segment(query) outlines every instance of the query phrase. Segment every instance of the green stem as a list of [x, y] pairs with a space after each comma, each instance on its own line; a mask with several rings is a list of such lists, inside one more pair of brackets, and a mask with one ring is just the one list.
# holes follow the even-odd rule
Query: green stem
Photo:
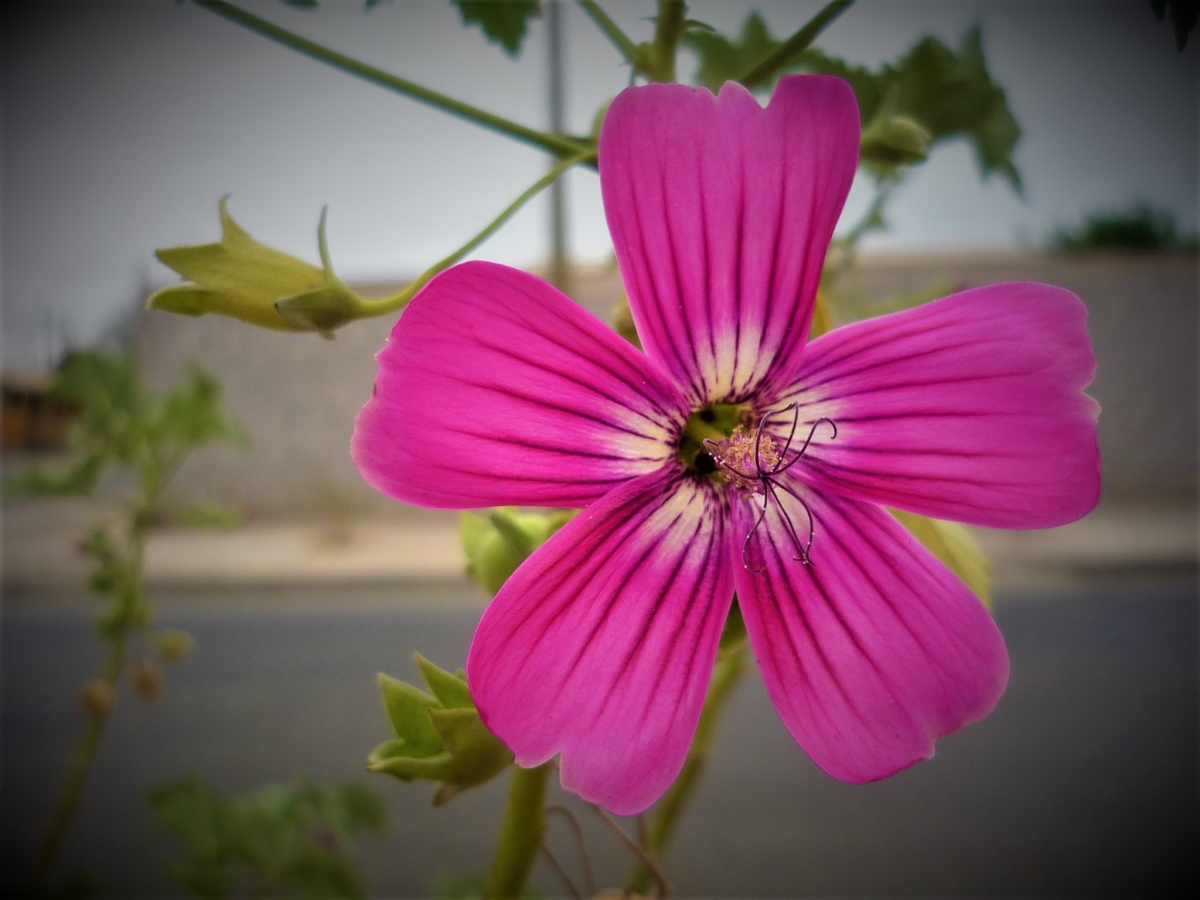
[[[672, 838], [681, 815], [699, 782], [711, 752], [711, 746], [716, 724], [730, 697], [746, 670], [746, 644], [742, 642], [737, 646], [722, 652], [717, 661], [700, 720], [683, 768], [679, 776], [656, 806], [647, 832], [646, 851], [652, 858], [659, 858]], [[643, 864], [635, 867], [627, 882], [627, 889], [635, 893], [646, 893], [655, 877], [650, 868]]]
[[626, 61], [638, 72], [642, 71], [639, 50], [633, 42], [594, 0], [578, 0], [580, 6], [619, 51]]
[[755, 88], [767, 83], [777, 72], [797, 55], [809, 47], [823, 29], [852, 4], [855, 0], [832, 0], [812, 19], [771, 53], [735, 80], [749, 88]]
[[682, 0], [660, 0], [655, 35], [653, 40], [652, 60], [646, 74], [655, 82], [674, 82], [676, 77], [676, 59], [678, 47], [683, 35], [686, 15], [686, 3]]
[[484, 895], [487, 900], [513, 900], [520, 897], [543, 841], [546, 820], [545, 803], [548, 781], [553, 763], [546, 763], [531, 770], [514, 765], [498, 844], [488, 875]]
[[[75, 817], [95, 755], [103, 737], [112, 710], [104, 714], [92, 716], [77, 742], [57, 801], [39, 851], [36, 872], [36, 881], [41, 887], [48, 884], [63, 841]], [[124, 667], [128, 637], [126, 632], [111, 642], [108, 655], [102, 667], [100, 677], [115, 691]]]
[[381, 70], [299, 36], [222, 0], [195, 0], [199, 5], [223, 17], [297, 51], [375, 84], [408, 96], [467, 120], [531, 144], [561, 157], [577, 155], [585, 147], [579, 141], [529, 128]]
[[524, 192], [495, 219], [469, 241], [448, 256], [434, 264], [398, 294], [382, 299], [361, 301], [356, 308], [357, 318], [383, 315], [402, 309], [434, 276], [458, 262], [493, 234], [534, 196], [554, 182], [567, 170], [575, 165], [596, 160], [595, 150], [589, 150], [561, 162]]
[[[89, 774], [115, 704], [101, 715], [93, 715], [77, 742], [57, 801], [39, 851], [35, 875], [38, 885], [47, 886], [64, 839], [76, 815]], [[153, 499], [149, 504], [135, 508], [132, 512], [125, 577], [118, 586], [125, 607], [122, 619], [128, 622], [134, 620], [133, 611], [144, 599], [142, 584], [145, 545], [148, 535], [149, 509], [153, 508]], [[131, 628], [127, 626], [109, 639], [109, 650], [97, 677], [111, 688], [115, 697], [125, 665]]]

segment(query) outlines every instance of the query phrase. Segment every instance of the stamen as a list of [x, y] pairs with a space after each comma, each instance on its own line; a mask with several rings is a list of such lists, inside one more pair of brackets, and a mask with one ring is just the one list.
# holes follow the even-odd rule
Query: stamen
[[[759, 574], [766, 572], [751, 565], [749, 557], [751, 539], [760, 528], [772, 504], [777, 510], [789, 539], [797, 553], [792, 559], [809, 566], [813, 565], [810, 553], [815, 535], [816, 517], [806, 500], [779, 477], [806, 454], [820, 425], [826, 422], [832, 431], [831, 439], [836, 439], [838, 431], [835, 422], [827, 417], [821, 417], [812, 422], [809, 432], [799, 450], [789, 456], [799, 424], [799, 404], [793, 404], [781, 411], [769, 411], [759, 420], [752, 438], [740, 425], [729, 438], [721, 440], [706, 439], [702, 442], [706, 450], [697, 455], [697, 465], [704, 456], [703, 465], [708, 466], [710, 459], [714, 471], [718, 471], [732, 486], [747, 493], [762, 496], [763, 504], [755, 523], [743, 543], [743, 563], [749, 571]], [[782, 491], [801, 505], [808, 520], [808, 539], [802, 541], [776, 490]], [[785, 414], [789, 409], [793, 412], [793, 421], [781, 450], [765, 428], [775, 416]]]

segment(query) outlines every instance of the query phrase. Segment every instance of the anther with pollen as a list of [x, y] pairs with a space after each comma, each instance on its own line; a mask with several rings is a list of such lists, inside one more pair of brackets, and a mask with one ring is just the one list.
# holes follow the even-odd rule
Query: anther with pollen
[[[772, 503], [777, 509], [790, 541], [798, 554], [793, 560], [812, 566], [810, 552], [815, 534], [815, 518], [807, 502], [779, 476], [798, 462], [807, 452], [820, 425], [826, 422], [832, 431], [831, 439], [837, 439], [837, 426], [830, 418], [822, 417], [813, 421], [808, 434], [800, 448], [793, 452], [792, 448], [799, 422], [799, 405], [793, 404], [783, 411], [766, 413], [759, 421], [752, 437], [739, 427], [730, 437], [719, 441], [707, 439], [703, 442], [707, 452], [697, 453], [695, 469], [703, 474], [717, 470], [732, 485], [748, 494], [763, 496], [763, 505], [754, 525], [743, 543], [742, 559], [747, 569], [761, 575], [765, 569], [756, 569], [750, 563], [748, 556], [751, 540], [762, 524]], [[799, 503], [807, 514], [809, 535], [803, 542], [777, 494], [782, 491]], [[789, 409], [793, 412], [793, 420], [786, 440], [781, 449], [765, 428], [775, 416], [785, 414]], [[713, 467], [705, 472], [700, 465]]]

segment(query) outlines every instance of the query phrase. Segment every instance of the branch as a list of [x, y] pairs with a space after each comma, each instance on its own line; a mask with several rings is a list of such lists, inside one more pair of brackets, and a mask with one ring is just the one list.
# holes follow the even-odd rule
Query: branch
[[402, 309], [433, 277], [456, 263], [482, 243], [496, 231], [534, 196], [555, 181], [567, 170], [575, 165], [595, 161], [596, 155], [594, 149], [562, 161], [523, 193], [496, 218], [481, 231], [451, 254], [434, 264], [398, 294], [383, 299], [362, 301], [356, 310], [355, 319], [383, 315]]
[[200, 6], [290, 48], [375, 84], [413, 98], [462, 118], [538, 147], [561, 157], [576, 155], [587, 147], [574, 140], [529, 128], [381, 70], [299, 36], [241, 9], [225, 0], [195, 0]]
[[633, 42], [594, 0], [578, 0], [579, 4], [583, 10], [609, 39], [629, 64], [634, 68], [635, 72], [644, 71], [639, 61], [640, 54], [637, 46]]
[[855, 0], [832, 0], [819, 13], [798, 31], [762, 60], [735, 80], [749, 88], [761, 86], [797, 55], [809, 47], [826, 26], [839, 16]]

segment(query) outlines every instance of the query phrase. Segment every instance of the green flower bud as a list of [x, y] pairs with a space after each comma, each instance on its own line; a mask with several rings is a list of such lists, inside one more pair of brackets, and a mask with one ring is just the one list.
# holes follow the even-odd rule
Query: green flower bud
[[153, 641], [155, 648], [160, 656], [165, 662], [172, 663], [183, 661], [191, 654], [194, 646], [194, 639], [187, 632], [180, 630], [166, 630], [155, 635]]
[[320, 268], [256, 241], [229, 216], [226, 196], [219, 203], [222, 232], [221, 242], [157, 250], [156, 257], [190, 282], [158, 290], [148, 299], [147, 307], [196, 317], [216, 312], [264, 327], [281, 330], [330, 332], [354, 318], [360, 299], [335, 275], [329, 261], [325, 237], [325, 211], [321, 217], [317, 235], [323, 264]]
[[917, 120], [901, 115], [890, 115], [882, 108], [863, 131], [860, 152], [860, 160], [878, 172], [885, 172], [902, 165], [911, 165], [922, 161], [927, 157], [931, 138], [930, 134]]
[[88, 681], [83, 687], [80, 694], [80, 704], [83, 710], [90, 718], [99, 719], [105, 718], [111, 713], [116, 701], [116, 692], [110, 683], [102, 679], [96, 678]]
[[160, 668], [151, 661], [142, 661], [135, 665], [130, 672], [131, 681], [135, 691], [144, 701], [149, 703], [159, 700], [165, 691], [165, 679]]
[[550, 513], [521, 513], [510, 507], [494, 508], [487, 519], [466, 512], [460, 519], [460, 535], [468, 561], [467, 575], [494, 595], [522, 562], [560, 528], [575, 515], [575, 511], [567, 510]]

